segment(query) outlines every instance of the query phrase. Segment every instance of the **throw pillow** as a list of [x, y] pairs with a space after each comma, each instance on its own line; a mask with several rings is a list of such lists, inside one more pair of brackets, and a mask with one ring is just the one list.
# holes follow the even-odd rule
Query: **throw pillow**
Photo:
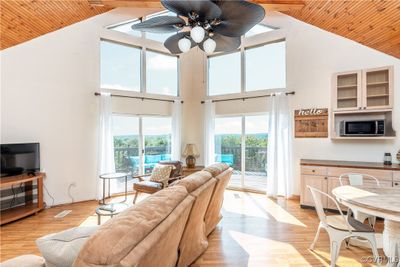
[[157, 164], [154, 168], [151, 175], [150, 180], [150, 181], [157, 182], [163, 182], [169, 179], [170, 177], [171, 172], [173, 168], [173, 166], [169, 165], [165, 165]]
[[46, 267], [71, 267], [82, 247], [89, 238], [100, 226], [88, 226], [86, 227], [77, 227], [73, 228], [57, 233], [44, 236], [36, 240], [36, 243], [46, 262]]
[[45, 259], [39, 256], [35, 255], [28, 254], [30, 255], [24, 255], [13, 258], [5, 261], [0, 264], [1, 267], [45, 267]]

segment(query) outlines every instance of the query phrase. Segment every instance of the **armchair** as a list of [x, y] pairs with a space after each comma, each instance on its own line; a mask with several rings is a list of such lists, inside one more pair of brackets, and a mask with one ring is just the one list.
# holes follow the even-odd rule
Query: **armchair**
[[172, 170], [170, 175], [168, 179], [159, 182], [151, 181], [147, 178], [150, 178], [151, 174], [140, 175], [138, 176], [134, 176], [131, 178], [136, 178], [140, 181], [133, 184], [133, 188], [135, 192], [135, 196], [133, 202], [134, 205], [140, 192], [143, 193], [152, 194], [160, 190], [169, 186], [173, 182], [182, 178], [183, 178], [182, 173], [183, 168], [182, 167], [182, 162], [178, 161], [161, 161], [157, 164], [164, 165], [171, 165], [174, 167]]

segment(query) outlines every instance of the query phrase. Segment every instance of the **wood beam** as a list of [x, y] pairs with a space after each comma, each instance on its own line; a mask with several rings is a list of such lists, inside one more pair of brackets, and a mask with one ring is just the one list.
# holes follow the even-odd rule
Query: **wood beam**
[[[143, 8], [163, 8], [159, 0], [88, 0], [91, 5], [98, 6], [104, 6], [112, 8], [120, 7]], [[264, 7], [265, 11], [285, 11], [298, 10], [303, 8], [305, 4], [303, 0], [291, 0], [293, 1], [287, 0], [252, 0], [251, 2], [257, 3]]]

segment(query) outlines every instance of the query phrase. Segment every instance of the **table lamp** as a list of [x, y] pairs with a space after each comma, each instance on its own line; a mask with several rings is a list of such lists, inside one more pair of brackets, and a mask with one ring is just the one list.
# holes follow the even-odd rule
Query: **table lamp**
[[195, 144], [186, 144], [183, 154], [186, 158], [186, 164], [188, 168], [194, 168], [196, 163], [196, 158], [199, 157], [199, 153], [197, 148]]

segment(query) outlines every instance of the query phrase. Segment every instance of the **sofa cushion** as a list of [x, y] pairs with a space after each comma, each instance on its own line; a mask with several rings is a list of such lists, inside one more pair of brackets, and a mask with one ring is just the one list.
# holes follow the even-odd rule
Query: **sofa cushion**
[[174, 210], [188, 195], [187, 190], [181, 186], [175, 186], [166, 188], [150, 196], [136, 205], [122, 212], [117, 216], [103, 224], [95, 234], [93, 234], [85, 244], [79, 254], [73, 266], [99, 266], [103, 265], [112, 266], [117, 265], [150, 233], [164, 220], [171, 214]]
[[200, 171], [192, 174], [184, 178], [173, 183], [174, 187], [175, 185], [184, 186], [190, 194], [192, 192], [204, 184], [213, 177], [211, 176], [210, 172]]
[[205, 217], [205, 227], [207, 236], [214, 230], [216, 226], [222, 218], [222, 216], [220, 212], [223, 204], [224, 194], [225, 189], [228, 184], [230, 179], [233, 172], [233, 168], [229, 168], [214, 178], [218, 181], [217, 182], [213, 192]]
[[1, 267], [45, 267], [45, 259], [39, 256], [35, 255], [23, 255], [5, 261], [1, 263]]
[[211, 173], [212, 177], [216, 177], [217, 176], [229, 168], [229, 166], [225, 163], [217, 163], [210, 165], [203, 169], [203, 171], [207, 171], [207, 172]]
[[85, 227], [77, 227], [73, 228], [57, 233], [47, 235], [40, 238], [35, 241], [39, 249], [46, 261], [46, 267], [70, 267], [76, 258], [80, 250], [84, 244], [89, 238], [100, 226], [89, 226]]
[[155, 182], [163, 182], [169, 179], [170, 177], [171, 171], [173, 170], [173, 166], [171, 165], [165, 165], [157, 164], [152, 171], [152, 173], [150, 177], [150, 181]]

